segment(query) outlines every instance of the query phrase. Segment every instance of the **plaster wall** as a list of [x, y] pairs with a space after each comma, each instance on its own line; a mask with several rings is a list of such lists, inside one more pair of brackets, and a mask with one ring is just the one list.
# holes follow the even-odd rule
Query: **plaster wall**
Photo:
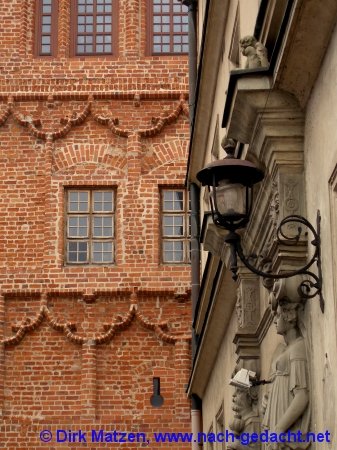
[[[336, 436], [337, 429], [336, 420], [336, 397], [337, 393], [336, 376], [337, 363], [336, 342], [336, 253], [337, 247], [336, 234], [332, 226], [336, 224], [337, 211], [336, 206], [336, 192], [331, 185], [337, 181], [330, 180], [337, 164], [337, 131], [336, 127], [337, 107], [337, 28], [333, 33], [317, 80], [308, 104], [305, 125], [305, 153], [307, 208], [308, 219], [314, 222], [317, 209], [320, 209], [322, 220], [321, 226], [323, 277], [323, 291], [326, 304], [325, 315], [320, 312], [318, 302], [314, 299], [308, 306], [308, 313], [312, 319], [312, 361], [313, 411], [312, 424], [317, 430], [326, 429]], [[322, 450], [326, 444], [322, 444]]]
[[216, 432], [216, 416], [222, 404], [224, 409], [224, 427], [228, 430], [228, 423], [232, 417], [231, 406], [231, 400], [234, 389], [229, 383], [234, 367], [236, 358], [233, 340], [237, 325], [237, 318], [234, 310], [225, 335], [219, 348], [218, 355], [208, 383], [207, 388], [203, 397], [203, 432], [207, 434], [213, 425], [213, 431]]

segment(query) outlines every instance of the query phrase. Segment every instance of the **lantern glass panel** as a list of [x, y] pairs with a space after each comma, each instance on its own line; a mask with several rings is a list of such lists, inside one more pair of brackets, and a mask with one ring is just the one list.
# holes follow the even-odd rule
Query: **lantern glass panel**
[[216, 188], [216, 203], [218, 211], [222, 216], [235, 218], [235, 217], [239, 218], [246, 215], [247, 211], [246, 198], [246, 187], [241, 184], [237, 183], [231, 183], [225, 180], [219, 182], [219, 184]]

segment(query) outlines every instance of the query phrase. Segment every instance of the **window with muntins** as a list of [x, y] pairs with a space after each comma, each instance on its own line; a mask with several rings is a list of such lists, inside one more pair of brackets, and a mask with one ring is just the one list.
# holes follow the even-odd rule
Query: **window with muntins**
[[188, 52], [188, 17], [187, 8], [178, 0], [149, 0], [150, 8], [150, 53], [154, 55], [159, 54], [182, 54]]
[[71, 264], [110, 264], [114, 263], [114, 226], [115, 204], [115, 193], [113, 189], [68, 189], [66, 192], [66, 263]]
[[56, 50], [57, 34], [57, 8], [58, 10], [57, 0], [37, 0], [37, 11], [36, 18], [37, 16], [36, 27], [36, 52], [38, 56], [53, 56]]
[[190, 263], [190, 230], [189, 209], [189, 205], [187, 193], [184, 189], [163, 189], [161, 193], [161, 211], [162, 215], [161, 219], [162, 253], [162, 261], [165, 263]]
[[116, 0], [73, 0], [72, 22], [73, 34], [73, 55], [110, 55], [114, 53], [114, 49], [115, 41], [114, 37], [117, 33], [116, 27], [117, 21]]

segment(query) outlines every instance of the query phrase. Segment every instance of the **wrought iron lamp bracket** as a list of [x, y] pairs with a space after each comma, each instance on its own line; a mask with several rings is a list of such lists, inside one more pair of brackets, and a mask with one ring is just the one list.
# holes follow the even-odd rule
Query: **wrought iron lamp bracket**
[[[231, 252], [230, 259], [230, 269], [232, 272], [232, 277], [235, 281], [238, 277], [237, 273], [238, 269], [237, 260], [237, 255], [244, 265], [252, 272], [266, 279], [280, 279], [289, 278], [298, 275], [303, 275], [307, 277], [299, 286], [298, 288], [303, 298], [309, 299], [318, 295], [320, 304], [321, 311], [324, 312], [324, 300], [322, 292], [322, 287], [323, 281], [322, 277], [321, 260], [320, 222], [321, 220], [320, 211], [317, 211], [316, 228], [306, 219], [299, 215], [290, 215], [284, 218], [280, 223], [277, 229], [277, 239], [278, 243], [288, 246], [293, 246], [298, 244], [303, 233], [302, 226], [306, 227], [312, 234], [313, 238], [310, 242], [314, 249], [313, 255], [308, 263], [296, 270], [279, 273], [275, 273], [261, 270], [250, 263], [249, 258], [245, 256], [241, 244], [241, 236], [235, 231], [230, 231], [224, 241], [230, 245]], [[285, 226], [290, 223], [297, 224], [297, 234], [293, 236], [288, 236], [284, 230]], [[316, 262], [317, 274], [309, 270], [314, 264]], [[306, 231], [305, 235], [309, 234]]]

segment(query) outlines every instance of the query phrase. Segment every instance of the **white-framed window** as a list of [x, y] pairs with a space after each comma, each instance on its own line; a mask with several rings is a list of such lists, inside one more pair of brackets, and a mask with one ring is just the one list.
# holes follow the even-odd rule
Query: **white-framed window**
[[114, 264], [114, 244], [115, 232], [114, 228], [115, 214], [115, 190], [111, 188], [102, 188], [84, 189], [68, 188], [66, 192], [65, 246], [66, 264]]
[[171, 264], [190, 263], [190, 220], [189, 213], [190, 209], [189, 204], [188, 194], [185, 189], [163, 188], [161, 191], [161, 227], [162, 249], [162, 262]]

